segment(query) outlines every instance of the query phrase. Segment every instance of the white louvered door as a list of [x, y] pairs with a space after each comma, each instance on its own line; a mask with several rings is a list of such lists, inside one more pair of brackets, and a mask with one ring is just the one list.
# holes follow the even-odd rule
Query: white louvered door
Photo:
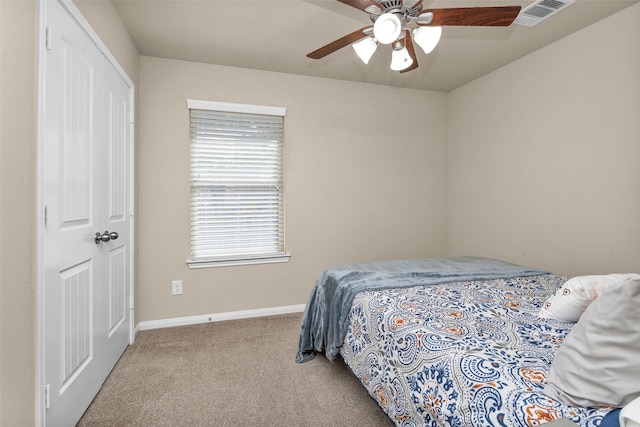
[[44, 382], [46, 390], [45, 421], [46, 426], [72, 426], [79, 420], [129, 342], [130, 325], [128, 301], [130, 293], [130, 178], [129, 88], [87, 34], [62, 5], [55, 1], [49, 1], [46, 12], [49, 43], [45, 59], [44, 96], [44, 140], [42, 168], [45, 221], [43, 235]]

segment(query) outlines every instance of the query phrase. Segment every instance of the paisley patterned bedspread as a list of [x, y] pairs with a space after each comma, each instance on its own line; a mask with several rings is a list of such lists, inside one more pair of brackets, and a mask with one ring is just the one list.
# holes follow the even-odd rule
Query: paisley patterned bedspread
[[558, 418], [568, 418], [584, 427], [597, 426], [608, 411], [566, 406], [544, 395], [542, 390], [555, 353], [572, 324], [538, 319], [537, 314], [542, 304], [563, 282], [564, 278], [550, 273], [530, 277], [453, 282], [443, 284], [361, 292], [355, 298], [348, 316], [348, 332], [340, 353], [352, 371], [393, 422], [399, 426], [536, 426]]
[[305, 308], [296, 360], [300, 363], [312, 359], [316, 352], [324, 352], [329, 360], [334, 360], [343, 344], [347, 329], [347, 317], [355, 296], [362, 291], [409, 287], [420, 284], [427, 285], [465, 280], [477, 280], [529, 276], [542, 274], [547, 272], [505, 262], [500, 260], [477, 257], [455, 257], [451, 258], [438, 258], [384, 261], [339, 266], [325, 271], [317, 281]]

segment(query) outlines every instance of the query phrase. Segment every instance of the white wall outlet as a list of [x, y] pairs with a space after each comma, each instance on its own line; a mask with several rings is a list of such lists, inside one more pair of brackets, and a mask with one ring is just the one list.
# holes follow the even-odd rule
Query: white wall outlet
[[183, 286], [182, 280], [173, 280], [172, 283], [172, 295], [179, 295], [183, 294], [183, 290], [182, 286]]

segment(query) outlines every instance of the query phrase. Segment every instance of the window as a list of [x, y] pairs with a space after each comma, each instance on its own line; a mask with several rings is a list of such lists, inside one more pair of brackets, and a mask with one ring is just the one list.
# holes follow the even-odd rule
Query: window
[[188, 263], [191, 268], [244, 264], [280, 262], [288, 262], [289, 256], [284, 250], [284, 215], [283, 160], [284, 124], [285, 108], [188, 100], [190, 116], [191, 188], [191, 259]]

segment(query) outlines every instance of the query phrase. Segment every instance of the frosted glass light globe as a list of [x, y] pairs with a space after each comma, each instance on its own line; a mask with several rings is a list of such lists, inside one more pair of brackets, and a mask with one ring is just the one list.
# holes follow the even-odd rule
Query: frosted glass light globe
[[384, 13], [374, 22], [374, 35], [377, 41], [382, 44], [389, 44], [397, 40], [402, 30], [402, 25], [400, 19], [394, 13]]

